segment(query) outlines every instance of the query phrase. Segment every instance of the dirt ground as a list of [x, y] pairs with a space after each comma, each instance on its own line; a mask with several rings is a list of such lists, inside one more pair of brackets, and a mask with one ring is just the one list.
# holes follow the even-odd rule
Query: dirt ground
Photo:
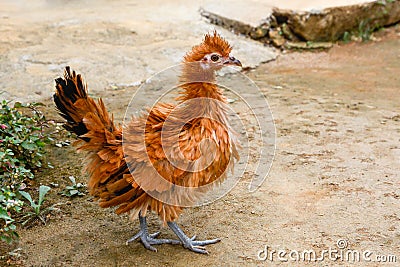
[[[81, 155], [76, 155], [72, 147], [51, 148], [50, 159], [55, 168], [41, 173], [37, 181], [42, 184], [59, 183], [59, 187], [52, 190], [48, 200], [49, 205], [63, 201], [60, 212], [53, 215], [46, 226], [37, 226], [20, 231], [21, 239], [15, 246], [21, 255], [14, 263], [24, 266], [202, 266], [261, 266], [265, 265], [302, 266], [349, 266], [345, 260], [331, 260], [326, 256], [323, 262], [282, 262], [275, 256], [264, 261], [258, 259], [259, 252], [263, 249], [293, 251], [314, 250], [319, 253], [330, 248], [337, 249], [337, 240], [347, 242], [347, 249], [372, 252], [370, 259], [376, 261], [378, 256], [395, 255], [400, 263], [400, 164], [400, 77], [400, 30], [398, 26], [380, 33], [377, 41], [334, 46], [330, 51], [284, 53], [275, 60], [245, 73], [261, 88], [273, 112], [277, 133], [275, 158], [269, 176], [254, 194], [247, 191], [250, 175], [246, 174], [236, 187], [223, 198], [209, 205], [187, 210], [177, 221], [189, 235], [197, 234], [199, 239], [220, 237], [221, 243], [208, 246], [209, 255], [200, 255], [187, 251], [180, 246], [160, 245], [157, 253], [146, 251], [138, 241], [125, 246], [125, 241], [138, 231], [138, 222], [131, 222], [126, 215], [117, 217], [111, 209], [102, 209], [88, 196], [70, 200], [57, 194], [67, 183], [67, 177], [72, 175], [82, 182], [87, 178], [80, 172], [82, 165]], [[130, 85], [97, 90], [96, 95], [101, 96], [119, 121], [123, 118], [126, 106], [137, 87]], [[172, 231], [162, 226], [155, 215], [149, 217], [150, 231], [162, 231], [161, 237], [174, 237]], [[50, 101], [45, 100], [47, 117], [59, 120]], [[356, 264], [360, 266], [382, 266], [380, 262], [364, 262]], [[87, 77], [88, 86], [93, 86], [91, 80]], [[387, 264], [383, 266], [396, 266], [396, 263]]]

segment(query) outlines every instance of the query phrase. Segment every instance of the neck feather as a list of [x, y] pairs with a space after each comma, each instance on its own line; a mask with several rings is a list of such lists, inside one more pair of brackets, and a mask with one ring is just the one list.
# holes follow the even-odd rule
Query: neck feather
[[222, 93], [222, 90], [216, 85], [215, 71], [209, 67], [203, 65], [199, 62], [184, 62], [182, 73], [180, 77], [181, 87], [182, 89], [181, 96], [177, 99], [183, 102], [192, 99], [201, 97], [204, 98], [211, 98], [226, 103], [226, 100]]
[[188, 116], [191, 118], [208, 118], [219, 121], [220, 123], [227, 124], [227, 120], [226, 116], [228, 108], [226, 99], [223, 94], [221, 89], [216, 85], [215, 71], [211, 69], [202, 67], [200, 62], [192, 63], [185, 63], [180, 78], [181, 85], [180, 86], [182, 90], [180, 95], [177, 99], [182, 104], [179, 117], [184, 118]]

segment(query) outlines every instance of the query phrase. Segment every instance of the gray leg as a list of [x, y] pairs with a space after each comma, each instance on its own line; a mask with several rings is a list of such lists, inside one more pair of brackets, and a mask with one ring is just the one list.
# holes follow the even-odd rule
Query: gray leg
[[139, 212], [140, 230], [138, 233], [128, 240], [126, 242], [127, 246], [130, 242], [137, 240], [136, 239], [140, 238], [141, 241], [146, 249], [157, 252], [157, 249], [152, 246], [153, 245], [166, 244], [181, 244], [181, 242], [177, 240], [165, 239], [156, 239], [156, 238], [160, 233], [161, 232], [157, 232], [153, 234], [149, 234], [146, 221], [146, 217], [142, 217], [140, 213]]
[[195, 240], [196, 236], [194, 236], [190, 238], [183, 232], [175, 222], [168, 222], [168, 225], [172, 230], [178, 237], [181, 240], [184, 247], [194, 252], [204, 254], [208, 254], [208, 252], [205, 248], [204, 246], [206, 245], [213, 244], [221, 241], [219, 240], [221, 239], [214, 239], [210, 240], [198, 241]]

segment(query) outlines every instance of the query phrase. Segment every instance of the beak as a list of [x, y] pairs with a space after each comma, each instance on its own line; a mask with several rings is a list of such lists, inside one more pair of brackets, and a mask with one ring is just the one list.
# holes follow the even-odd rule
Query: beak
[[229, 65], [233, 65], [242, 67], [242, 65], [240, 61], [234, 57], [230, 56], [232, 57], [227, 58], [224, 62], [224, 64]]

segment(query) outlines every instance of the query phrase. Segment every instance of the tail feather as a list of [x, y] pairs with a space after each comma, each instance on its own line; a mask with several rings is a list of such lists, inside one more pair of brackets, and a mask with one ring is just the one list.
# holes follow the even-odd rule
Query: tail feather
[[85, 169], [90, 175], [88, 185], [90, 193], [94, 196], [101, 199], [101, 202], [106, 202], [108, 206], [118, 205], [125, 201], [130, 197], [135, 197], [132, 193], [127, 194], [132, 188], [131, 184], [123, 177], [129, 172], [124, 158], [122, 146], [122, 128], [114, 126], [113, 117], [109, 115], [102, 100], [95, 101], [89, 96], [84, 82], [80, 74], [77, 74], [68, 67], [66, 67], [64, 77], [56, 79], [56, 90], [54, 96], [54, 101], [60, 114], [66, 121], [64, 126], [67, 130], [76, 134], [81, 140], [78, 150], [87, 152], [87, 162]]
[[54, 101], [58, 110], [60, 115], [67, 121], [64, 126], [67, 130], [73, 132], [79, 136], [80, 136], [88, 132], [82, 120], [85, 114], [89, 111], [90, 107], [82, 108], [79, 109], [74, 106], [85, 100], [86, 103], [88, 97], [86, 87], [83, 82], [81, 75], [77, 75], [74, 71], [71, 73], [70, 67], [66, 67], [64, 75], [64, 78], [59, 78], [55, 80], [56, 84], [56, 91], [54, 95]]

